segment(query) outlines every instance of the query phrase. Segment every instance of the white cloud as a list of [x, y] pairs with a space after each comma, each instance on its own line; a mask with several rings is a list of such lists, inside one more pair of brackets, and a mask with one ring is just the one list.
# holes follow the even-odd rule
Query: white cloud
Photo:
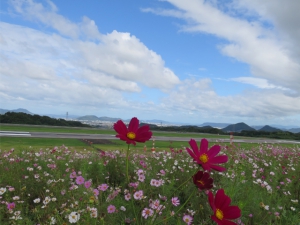
[[41, 3], [37, 3], [31, 0], [16, 0], [11, 2], [13, 9], [23, 17], [38, 23], [42, 23], [59, 32], [40, 31], [26, 27], [0, 22], [0, 28], [2, 32], [0, 38], [0, 72], [1, 80], [0, 91], [3, 95], [3, 103], [11, 101], [26, 101], [33, 100], [41, 103], [47, 100], [48, 104], [76, 104], [90, 105], [103, 104], [125, 106], [130, 104], [122, 97], [122, 92], [142, 92], [141, 85], [166, 91], [179, 83], [179, 79], [169, 68], [165, 67], [164, 62], [160, 55], [149, 49], [138, 39], [129, 33], [124, 33], [116, 31], [105, 35], [99, 33], [97, 26], [94, 21], [84, 16], [81, 23], [76, 24], [59, 14], [56, 7], [50, 0], [46, 6]]
[[[268, 3], [263, 5], [260, 1], [241, 0], [246, 7], [250, 5], [263, 16], [268, 15], [270, 19], [277, 18], [272, 21], [276, 27], [277, 23], [281, 29], [273, 30], [269, 27], [264, 27], [260, 18], [254, 19], [250, 22], [245, 18], [240, 17], [246, 10], [236, 7], [237, 12], [233, 13], [230, 11], [222, 11], [227, 6], [221, 1], [187, 0], [187, 1], [176, 0], [168, 0], [168, 2], [175, 6], [178, 10], [172, 9], [145, 9], [144, 12], [153, 12], [157, 14], [168, 16], [172, 16], [183, 19], [188, 23], [182, 27], [182, 30], [189, 32], [202, 32], [214, 35], [228, 41], [228, 44], [224, 44], [219, 46], [221, 52], [226, 55], [249, 64], [253, 75], [267, 80], [275, 85], [291, 89], [300, 94], [300, 66], [299, 61], [292, 56], [300, 56], [298, 52], [294, 50], [294, 46], [286, 45], [285, 40], [280, 40], [287, 36], [293, 37], [291, 38], [299, 41], [299, 26], [296, 27], [299, 21], [299, 16], [284, 16], [279, 13], [282, 2], [277, 0], [275, 9], [271, 10], [273, 1], [265, 1]], [[290, 0], [288, 4], [284, 4], [284, 15], [290, 14], [295, 15], [300, 9], [300, 4]], [[287, 35], [276, 36], [279, 31], [287, 33]], [[284, 28], [287, 23], [291, 24], [288, 29]], [[263, 10], [258, 10], [261, 5]], [[274, 17], [269, 15], [275, 15]]]
[[289, 91], [289, 89], [279, 86], [274, 85], [269, 83], [268, 80], [260, 78], [250, 77], [236, 77], [238, 78], [233, 78], [229, 79], [229, 80], [243, 83], [248, 84], [255, 86], [259, 88], [266, 89], [271, 89], [275, 88], [283, 90]]
[[282, 90], [275, 89], [254, 91], [252, 90], [239, 95], [231, 96], [219, 96], [213, 89], [211, 79], [187, 79], [175, 90], [171, 92], [169, 96], [164, 99], [165, 104], [168, 104], [168, 108], [175, 108], [179, 111], [183, 111], [187, 112], [194, 111], [200, 116], [212, 116], [214, 115], [220, 118], [225, 117], [232, 117], [233, 115], [242, 118], [256, 118], [267, 119], [279, 117], [296, 115], [300, 113], [300, 97], [289, 96], [284, 94]]

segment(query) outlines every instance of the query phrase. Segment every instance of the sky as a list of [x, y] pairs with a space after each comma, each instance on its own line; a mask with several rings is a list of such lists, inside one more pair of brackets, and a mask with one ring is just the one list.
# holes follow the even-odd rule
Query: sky
[[137, 117], [141, 120], [157, 119], [190, 124], [200, 124], [205, 122], [228, 123], [244, 122], [250, 125], [267, 125], [275, 124], [300, 127], [300, 13], [300, 0], [285, 0], [283, 5], [281, 0], [137, 0], [39, 0], [0, 0], [0, 108], [9, 110], [23, 108], [37, 114], [56, 114], [109, 116], [125, 119]]

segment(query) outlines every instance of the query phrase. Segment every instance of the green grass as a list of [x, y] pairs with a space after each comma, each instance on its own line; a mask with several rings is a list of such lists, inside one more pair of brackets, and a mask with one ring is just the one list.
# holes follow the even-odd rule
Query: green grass
[[[60, 146], [64, 145], [69, 147], [74, 148], [99, 149], [106, 151], [115, 150], [126, 150], [128, 146], [126, 143], [120, 140], [110, 140], [110, 143], [102, 144], [97, 144], [93, 143], [90, 145], [81, 141], [77, 139], [51, 138], [42, 138], [20, 137], [0, 137], [0, 149], [4, 150], [8, 150], [12, 148], [21, 151], [30, 147], [35, 149], [44, 148], [51, 148], [54, 146]], [[155, 145], [156, 151], [166, 150], [169, 151], [171, 147], [177, 150], [181, 149], [184, 150], [184, 147], [189, 147], [188, 141], [172, 141], [174, 142], [166, 141], [155, 141]], [[150, 152], [153, 145], [153, 141], [149, 141], [145, 143], [137, 143], [136, 146], [131, 145], [130, 149], [135, 151], [142, 152], [144, 151], [144, 146], [146, 146], [147, 152]], [[252, 148], [257, 146], [257, 143], [235, 143], [235, 146], [239, 148]], [[278, 144], [277, 146], [288, 147], [292, 147], [296, 145], [292, 144]], [[219, 143], [210, 142], [210, 145], [217, 144]], [[228, 145], [230, 144], [226, 143]]]
[[[35, 132], [46, 132], [67, 133], [71, 133], [94, 134], [110, 134], [112, 135], [116, 133], [113, 129], [104, 129], [94, 128], [64, 127], [39, 126], [31, 125], [6, 125], [0, 124], [0, 131], [12, 131]], [[197, 133], [175, 132], [171, 132], [153, 131], [153, 135], [154, 137], [158, 136], [171, 137], [180, 137], [199, 138], [203, 138], [224, 139], [230, 139], [229, 135], [205, 134], [207, 133]], [[265, 138], [257, 138], [245, 137], [235, 136], [234, 139], [252, 139], [256, 140], [261, 139], [267, 139]]]
[[8, 131], [37, 132], [48, 132], [67, 133], [76, 133], [95, 134], [115, 134], [115, 131], [111, 129], [112, 130], [106, 129], [89, 128], [85, 128], [73, 127], [75, 128], [69, 127], [60, 127], [42, 126], [26, 125], [22, 126], [18, 125], [4, 125], [0, 124], [0, 130], [3, 131]]
[[52, 148], [55, 146], [60, 146], [64, 145], [70, 147], [75, 147], [80, 148], [89, 147], [88, 145], [81, 141], [76, 139], [71, 139], [51, 138], [38, 138], [18, 137], [0, 137], [0, 149], [4, 150], [8, 150], [12, 148], [16, 150], [21, 150], [28, 149], [30, 146], [35, 149], [44, 148], [42, 149], [48, 148]]

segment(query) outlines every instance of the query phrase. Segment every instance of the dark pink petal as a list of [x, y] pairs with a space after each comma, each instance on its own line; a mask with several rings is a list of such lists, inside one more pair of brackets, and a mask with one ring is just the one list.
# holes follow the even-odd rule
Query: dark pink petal
[[191, 149], [187, 148], [186, 149], [187, 151], [194, 160], [197, 161], [197, 157]]
[[[202, 180], [207, 180], [210, 176], [210, 174], [206, 172], [204, 172], [202, 176]], [[201, 172], [202, 172], [202, 171], [201, 170]]]
[[210, 206], [211, 207], [214, 212], [216, 209], [214, 202], [214, 197], [212, 192], [210, 190], [208, 194], [208, 199]]
[[210, 159], [209, 162], [213, 164], [227, 163], [226, 162], [228, 161], [228, 157], [225, 155], [220, 155], [222, 156], [217, 156], [215, 157]]
[[148, 125], [146, 125], [141, 127], [137, 130], [136, 134], [136, 138], [134, 139], [138, 142], [144, 142], [150, 140], [150, 139], [152, 136], [152, 132], [148, 130], [150, 129]]
[[236, 219], [240, 217], [241, 215], [241, 211], [238, 206], [228, 206], [227, 208], [223, 210], [224, 215], [224, 219]]
[[[203, 170], [210, 171], [211, 170], [211, 165], [208, 163], [203, 164], [199, 159], [200, 163], [199, 164], [201, 164], [202, 167], [203, 168]], [[201, 163], [202, 163], [202, 164]]]
[[226, 170], [226, 168], [216, 165], [212, 164], [208, 167], [210, 168], [220, 172], [222, 172]]
[[193, 139], [192, 138], [189, 142], [189, 144], [191, 147], [196, 156], [199, 156], [199, 152], [200, 154], [196, 141]]
[[207, 153], [208, 149], [208, 143], [207, 139], [202, 139], [200, 145], [200, 150], [199, 154], [201, 155], [205, 153]]
[[125, 135], [127, 135], [128, 131], [126, 126], [122, 120], [118, 120], [114, 125], [114, 129], [117, 133]]
[[227, 220], [222, 220], [222, 221], [221, 225], [237, 225], [237, 223]]
[[218, 189], [220, 190], [217, 190], [215, 197], [215, 204], [216, 208], [219, 208], [221, 203], [222, 203], [222, 199], [224, 198], [225, 194], [224, 190], [222, 189]]
[[209, 158], [214, 157], [220, 152], [221, 148], [219, 145], [216, 145], [212, 146], [208, 152], [207, 153], [207, 154]]
[[132, 132], [136, 133], [139, 127], [139, 120], [135, 117], [133, 117], [130, 122], [128, 128], [128, 132]]

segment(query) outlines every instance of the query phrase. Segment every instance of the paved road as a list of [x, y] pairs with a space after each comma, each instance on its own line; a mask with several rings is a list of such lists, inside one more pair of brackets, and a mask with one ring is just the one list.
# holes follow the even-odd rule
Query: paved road
[[[4, 131], [0, 131], [0, 136], [21, 137], [26, 137], [31, 138], [29, 137], [50, 138], [63, 138], [86, 139], [101, 139], [112, 140], [116, 140], [118, 139], [114, 136], [116, 135], [102, 134], [84, 134], [68, 133], [64, 133], [42, 132], [18, 132]], [[283, 140], [256, 138], [258, 139], [235, 139], [234, 142], [237, 143], [268, 143], [277, 144], [281, 143], [300, 144], [300, 141]], [[182, 137], [168, 137], [158, 136], [153, 138], [156, 140], [169, 141], [187, 141], [187, 142], [192, 138]], [[221, 141], [226, 142], [230, 142], [230, 140], [228, 139], [214, 139], [208, 138], [208, 140], [212, 142]], [[194, 138], [197, 142], [201, 140], [201, 135], [200, 133], [199, 138]]]

